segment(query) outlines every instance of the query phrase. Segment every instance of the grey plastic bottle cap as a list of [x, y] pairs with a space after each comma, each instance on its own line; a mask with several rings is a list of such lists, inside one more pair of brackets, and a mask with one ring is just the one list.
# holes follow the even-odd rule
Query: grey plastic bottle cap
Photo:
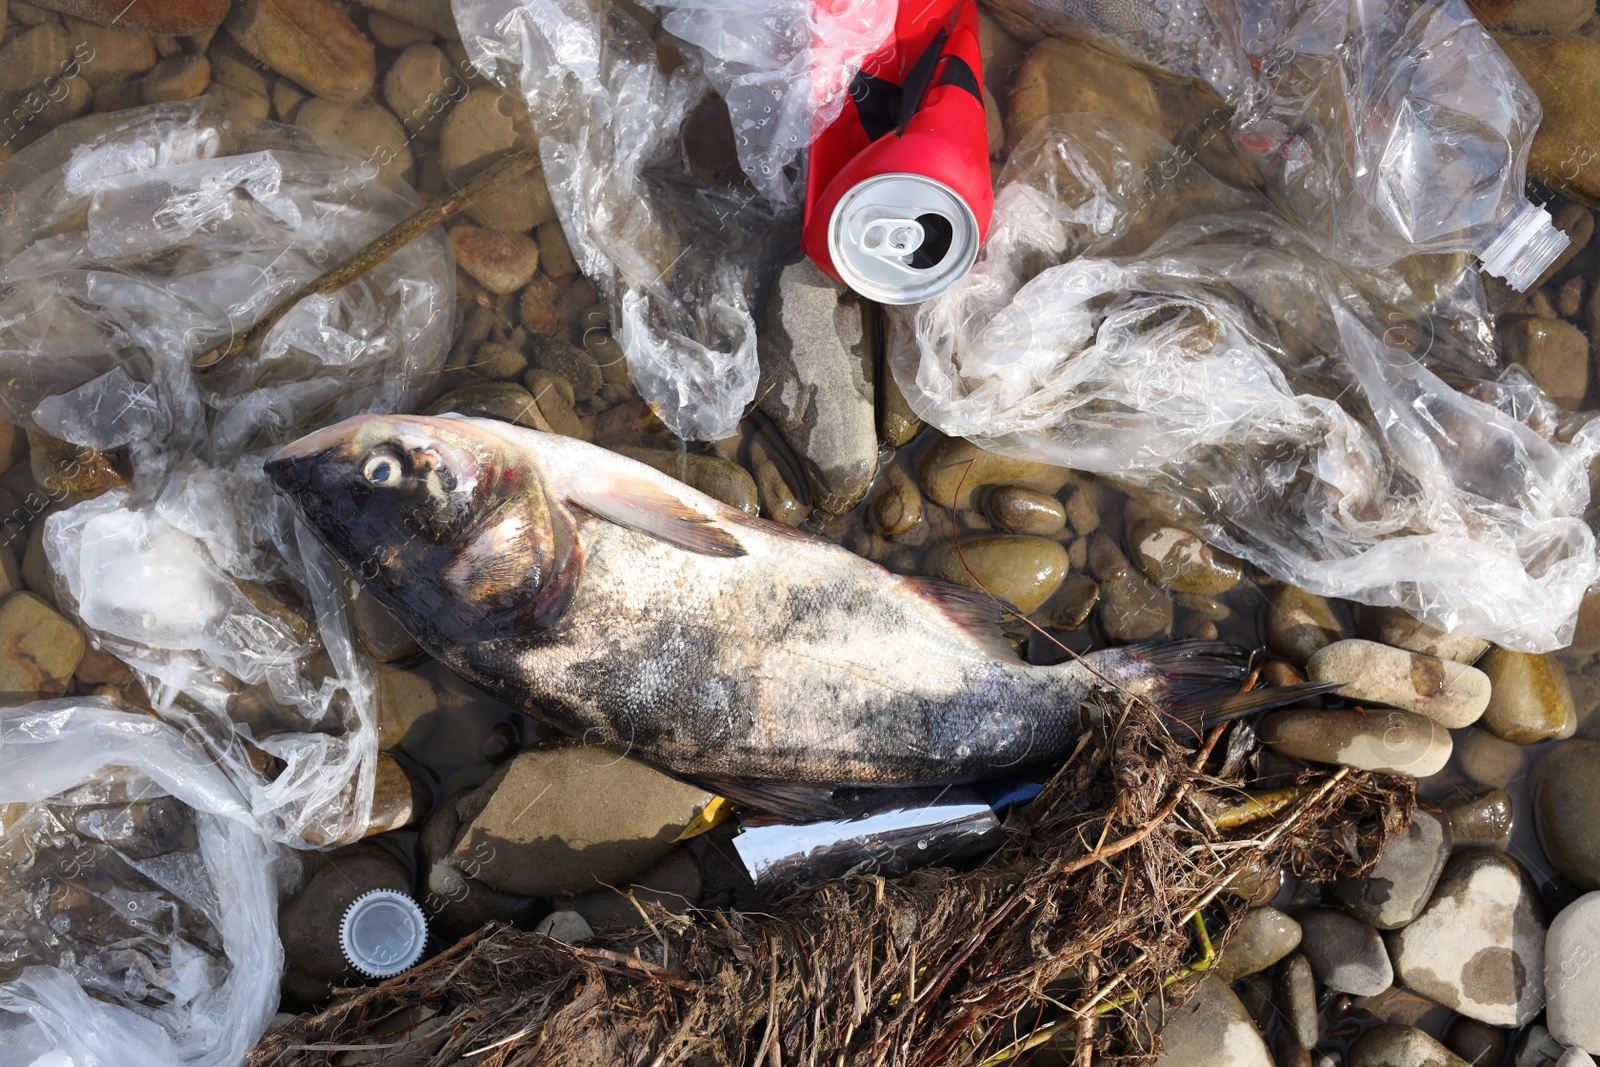
[[365, 976], [376, 978], [392, 977], [410, 968], [420, 959], [425, 946], [427, 927], [425, 915], [417, 903], [404, 893], [390, 889], [372, 889], [356, 898], [347, 909], [340, 924], [340, 947], [349, 963]]

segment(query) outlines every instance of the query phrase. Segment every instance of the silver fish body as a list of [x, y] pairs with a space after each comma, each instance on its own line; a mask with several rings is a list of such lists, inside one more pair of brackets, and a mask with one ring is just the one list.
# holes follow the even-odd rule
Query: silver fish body
[[770, 784], [812, 786], [952, 783], [992, 778], [1067, 757], [1082, 733], [1081, 707], [1095, 689], [1119, 689], [1189, 713], [1230, 714], [1282, 700], [1254, 694], [1229, 702], [1244, 662], [1229, 646], [1192, 642], [1109, 650], [1054, 667], [1029, 666], [1019, 659], [997, 626], [1006, 609], [982, 593], [925, 579], [905, 579], [830, 542], [750, 517], [638, 463], [589, 444], [489, 420], [368, 415], [319, 432], [285, 449], [267, 466], [306, 521], [429, 652], [473, 683], [577, 736], [684, 776], [760, 797]]

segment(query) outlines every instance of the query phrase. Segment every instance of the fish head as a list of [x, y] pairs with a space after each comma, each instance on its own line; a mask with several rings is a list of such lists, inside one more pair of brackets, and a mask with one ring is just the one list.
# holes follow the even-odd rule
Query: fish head
[[578, 571], [576, 526], [570, 512], [550, 495], [533, 450], [514, 447], [489, 420], [450, 417], [365, 415], [319, 430], [278, 450], [265, 464], [269, 478], [348, 571], [428, 650], [439, 656], [441, 649], [553, 622], [570, 596]]

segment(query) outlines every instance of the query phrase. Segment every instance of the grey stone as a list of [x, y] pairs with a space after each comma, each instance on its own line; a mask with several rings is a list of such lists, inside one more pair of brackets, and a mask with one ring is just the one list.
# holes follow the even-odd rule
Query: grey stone
[[549, 908], [545, 900], [500, 892], [476, 880], [456, 866], [444, 862], [454, 844], [460, 829], [459, 805], [470, 796], [471, 790], [464, 790], [445, 801], [425, 821], [418, 835], [418, 854], [423, 871], [420, 903], [429, 916], [430, 930], [442, 939], [459, 940], [491, 921], [505, 921], [524, 927], [536, 921]]
[[1278, 1001], [1289, 1030], [1301, 1049], [1309, 1049], [1317, 1043], [1319, 1031], [1315, 981], [1307, 956], [1297, 952], [1288, 957], [1280, 972], [1278, 982]]
[[403, 865], [376, 845], [360, 844], [326, 854], [324, 865], [313, 874], [302, 889], [279, 907], [278, 931], [288, 964], [308, 977], [326, 981], [361, 980], [345, 958], [339, 944], [339, 927], [346, 910], [356, 897], [371, 889], [382, 888], [411, 892], [411, 878]]
[[524, 752], [504, 765], [461, 806], [462, 830], [445, 862], [491, 887], [522, 896], [567, 896], [605, 885], [617, 885], [665, 857], [680, 833], [713, 798], [709, 792], [677, 781], [645, 765], [599, 749], [576, 745]]
[[1536, 781], [1533, 800], [1535, 821], [1540, 841], [1552, 865], [1579, 889], [1588, 890], [1600, 889], [1600, 789], [1595, 788], [1600, 779], [1600, 740], [1569, 740], [1552, 745], [1541, 758], [1536, 768]]
[[1465, 1062], [1423, 1031], [1410, 1026], [1382, 1025], [1364, 1033], [1351, 1050], [1349, 1067], [1471, 1067]]
[[1384, 992], [1394, 982], [1394, 972], [1380, 935], [1369, 926], [1338, 911], [1317, 908], [1299, 912], [1294, 916], [1302, 928], [1301, 952], [1305, 955], [1317, 979], [1331, 989], [1357, 996], [1371, 996]]
[[1550, 924], [1545, 946], [1545, 983], [1548, 1000], [1546, 1022], [1551, 1036], [1556, 1042], [1600, 1054], [1600, 892], [1590, 892], [1565, 907]]
[[759, 404], [799, 459], [818, 508], [841, 515], [861, 501], [872, 481], [878, 457], [874, 401], [876, 333], [870, 306], [862, 297], [826, 276], [809, 258], [797, 252], [783, 264], [771, 288], [759, 336], [760, 377]]
[[1352, 636], [1326, 599], [1284, 583], [1273, 589], [1269, 599], [1265, 622], [1268, 647], [1275, 653], [1302, 665], [1320, 648]]
[[1418, 810], [1404, 833], [1389, 842], [1384, 852], [1367, 876], [1361, 879], [1339, 878], [1334, 887], [1337, 896], [1354, 917], [1380, 930], [1394, 929], [1408, 924], [1421, 912], [1439, 879], [1452, 847], [1452, 832], [1445, 819], [1431, 812]]
[[1194, 1067], [1199, 1064], [1215, 1067], [1272, 1067], [1271, 1056], [1250, 1015], [1232, 991], [1218, 979], [1208, 977], [1199, 984], [1185, 1004], [1168, 1012], [1160, 1037], [1166, 1048], [1165, 1053], [1154, 1061], [1151, 1067]]
[[1228, 983], [1271, 966], [1294, 950], [1301, 941], [1301, 928], [1293, 918], [1267, 905], [1248, 911], [1216, 961], [1212, 971], [1221, 981]]
[[1388, 935], [1389, 950], [1402, 983], [1418, 993], [1467, 1016], [1497, 1026], [1513, 1027], [1527, 1024], [1544, 1006], [1544, 918], [1536, 887], [1514, 859], [1496, 850], [1472, 849], [1452, 856], [1427, 906], [1413, 923]]
[[1593, 1059], [1585, 1050], [1574, 1047], [1568, 1047], [1556, 1062], [1555, 1067], [1596, 1067]]
[[1265, 715], [1257, 729], [1261, 741], [1290, 756], [1311, 761], [1342, 764], [1369, 771], [1425, 777], [1439, 771], [1448, 762], [1452, 748], [1451, 733], [1441, 725], [1424, 715], [1398, 710], [1364, 712], [1351, 709], [1290, 709]]
[[1400, 608], [1362, 605], [1357, 622], [1357, 632], [1360, 637], [1398, 648], [1472, 665], [1489, 646], [1488, 640], [1470, 636], [1449, 634], [1416, 619]]
[[1359, 639], [1350, 639], [1325, 646], [1307, 661], [1307, 678], [1317, 682], [1337, 682], [1343, 685], [1340, 695], [1347, 700], [1380, 703], [1426, 715], [1452, 730], [1469, 725], [1481, 716], [1490, 698], [1490, 681], [1482, 672], [1459, 663]]
[[564, 909], [553, 912], [540, 921], [534, 928], [534, 932], [544, 934], [554, 939], [569, 943], [584, 940], [593, 936], [594, 932], [583, 916], [576, 911]]
[[1553, 1039], [1546, 1028], [1539, 1024], [1534, 1024], [1523, 1031], [1514, 1048], [1511, 1063], [1513, 1067], [1554, 1067], [1565, 1053], [1565, 1049]]
[[638, 904], [652, 904], [672, 913], [681, 913], [698, 903], [702, 887], [699, 865], [686, 851], [675, 850], [628, 886], [581, 895], [571, 900], [568, 905], [596, 929], [636, 928], [646, 924]]

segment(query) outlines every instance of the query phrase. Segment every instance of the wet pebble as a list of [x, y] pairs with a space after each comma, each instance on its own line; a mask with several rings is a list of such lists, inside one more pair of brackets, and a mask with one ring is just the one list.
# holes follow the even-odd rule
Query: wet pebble
[[885, 367], [878, 378], [880, 395], [879, 400], [878, 426], [880, 438], [892, 448], [899, 448], [911, 442], [922, 428], [923, 422], [910, 407], [893, 376]]
[[437, 141], [444, 115], [454, 97], [464, 91], [443, 52], [431, 43], [413, 43], [394, 60], [385, 75], [383, 85], [384, 100], [411, 135], [428, 142]]
[[1500, 1067], [1508, 1047], [1508, 1040], [1505, 1030], [1459, 1015], [1448, 1027], [1443, 1036], [1442, 1043], [1472, 1067]]
[[1272, 1067], [1271, 1056], [1248, 1011], [1227, 985], [1209, 976], [1196, 986], [1188, 1001], [1180, 1007], [1168, 1011], [1161, 1036], [1167, 1051], [1153, 1062], [1152, 1067], [1191, 1067], [1202, 1063], [1212, 1067]]
[[[447, 114], [439, 130], [439, 164], [450, 182], [460, 183], [470, 179], [512, 151], [531, 147], [536, 143], [524, 102], [495, 87], [480, 87], [466, 94]], [[514, 177], [508, 177], [474, 199], [469, 214], [479, 223], [505, 233], [526, 233], [556, 214], [541, 172], [537, 170]]]
[[1576, 32], [1595, 12], [1594, 6], [1585, 0], [1474, 0], [1468, 5], [1474, 14], [1486, 27], [1514, 33], [1545, 33], [1566, 34]]
[[700, 869], [694, 858], [682, 850], [674, 850], [665, 858], [628, 884], [616, 889], [604, 889], [576, 897], [565, 903], [596, 930], [612, 930], [644, 927], [647, 922], [635, 902], [654, 905], [674, 914], [683, 912], [698, 903], [702, 887]]
[[380, 748], [387, 749], [403, 746], [419, 721], [439, 708], [438, 695], [427, 679], [418, 673], [380, 665], [376, 670], [377, 692], [377, 721]]
[[770, 291], [759, 336], [760, 362], [759, 404], [799, 459], [817, 507], [834, 514], [846, 514], [864, 497], [872, 481], [878, 458], [874, 401], [876, 334], [872, 310], [861, 296], [823, 274], [810, 258], [797, 251], [780, 269]]
[[106, 454], [93, 449], [57, 439], [35, 431], [27, 431], [30, 465], [35, 483], [53, 497], [75, 502], [95, 496], [110, 489], [128, 485], [129, 481]]
[[1450, 732], [1426, 716], [1400, 710], [1358, 711], [1350, 709], [1327, 710], [1293, 708], [1265, 715], [1258, 728], [1260, 740], [1281, 752], [1302, 760], [1347, 765], [1362, 770], [1425, 777], [1441, 770], [1449, 759], [1453, 747]]
[[1359, 636], [1376, 642], [1465, 664], [1473, 664], [1489, 646], [1489, 642], [1477, 637], [1449, 634], [1418, 620], [1402, 609], [1395, 607], [1378, 607], [1363, 605], [1360, 609], [1357, 629]]
[[1307, 661], [1307, 677], [1314, 682], [1336, 682], [1344, 685], [1338, 695], [1347, 701], [1380, 703], [1422, 714], [1451, 729], [1468, 726], [1481, 716], [1490, 698], [1490, 682], [1482, 672], [1462, 664], [1361, 639], [1350, 639], [1327, 645]]
[[150, 104], [191, 99], [205, 92], [211, 81], [210, 61], [204, 55], [182, 54], [160, 60], [140, 82], [143, 101]]
[[1046, 625], [1059, 630], [1076, 630], [1084, 624], [1099, 600], [1100, 586], [1086, 575], [1075, 570], [1070, 572], [1056, 593], [1047, 604]]
[[724, 457], [621, 446], [614, 451], [652, 467], [730, 506], [752, 515], [757, 514], [759, 508], [754, 480], [744, 468]]
[[535, 334], [529, 339], [528, 362], [533, 368], [557, 374], [567, 381], [572, 389], [574, 403], [587, 401], [600, 391], [604, 381], [601, 367], [587, 351], [558, 337]]
[[1453, 796], [1446, 803], [1445, 808], [1454, 840], [1457, 844], [1476, 846], [1500, 846], [1509, 839], [1513, 818], [1512, 801], [1507, 793], [1496, 787], [1461, 796]]
[[68, 61], [73, 42], [61, 25], [52, 19], [8, 38], [0, 48], [0, 93], [11, 94], [27, 92], [58, 73]]
[[419, 831], [417, 845], [421, 872], [421, 903], [429, 917], [430, 933], [444, 940], [457, 940], [477, 930], [488, 921], [508, 922], [521, 926], [531, 924], [549, 909], [542, 898], [498, 891], [472, 876], [477, 867], [477, 856], [463, 863], [450, 857], [460, 831], [462, 807], [474, 803], [474, 790], [455, 794], [436, 808]]
[[359, 584], [351, 582], [346, 585], [346, 603], [355, 636], [367, 654], [380, 664], [394, 663], [417, 655], [422, 650], [413, 637], [395, 620], [390, 612]]
[[539, 262], [539, 249], [534, 240], [521, 233], [505, 233], [474, 225], [461, 225], [449, 231], [449, 242], [455, 254], [458, 266], [492, 293], [499, 295], [514, 292], [524, 287], [533, 277]]
[[1513, 1027], [1527, 1024], [1544, 1006], [1544, 919], [1537, 888], [1513, 858], [1495, 850], [1471, 849], [1452, 856], [1428, 905], [1413, 923], [1388, 935], [1389, 949], [1401, 981], [1416, 992], [1467, 1016], [1495, 1026]]
[[1295, 952], [1285, 960], [1278, 978], [1278, 1003], [1289, 1031], [1300, 1048], [1309, 1049], [1317, 1043], [1319, 1033], [1318, 1010], [1313, 972], [1307, 957], [1303, 953]]
[[1299, 945], [1302, 935], [1300, 926], [1294, 919], [1275, 908], [1267, 906], [1254, 908], [1247, 912], [1213, 966], [1212, 972], [1221, 982], [1230, 983], [1239, 978], [1265, 970], [1289, 954]]
[[92, 50], [93, 58], [83, 69], [83, 76], [95, 87], [136, 77], [151, 69], [158, 62], [158, 55], [149, 34], [118, 26], [105, 26], [69, 17], [65, 21], [68, 34], [74, 41], [84, 43]]
[[1278, 867], [1265, 866], [1257, 859], [1244, 866], [1223, 891], [1228, 895], [1243, 901], [1252, 909], [1264, 906], [1277, 897], [1283, 883], [1282, 871]]
[[279, 908], [278, 930], [288, 965], [307, 976], [325, 981], [363, 981], [349, 965], [340, 948], [339, 927], [348, 906], [363, 893], [376, 887], [411, 893], [411, 877], [404, 866], [382, 849], [371, 845], [356, 845], [329, 853], [324, 864], [308, 880], [304, 887]]
[[[376, 69], [374, 45], [331, 0], [234, 0], [226, 21], [226, 29], [245, 51], [316, 95], [331, 100], [352, 102], [365, 98], [375, 85]], [[307, 47], [307, 41], [316, 41], [316, 47]]]
[[[791, 526], [798, 526], [806, 517], [809, 511], [802, 504], [772, 455], [769, 446], [757, 436], [750, 444], [750, 470], [756, 485], [761, 517]], [[917, 505], [920, 519], [920, 496]], [[898, 469], [891, 467], [891, 474]]]
[[954, 507], [963, 513], [972, 509], [972, 493], [989, 485], [1002, 484], [1020, 485], [1052, 494], [1068, 481], [1072, 473], [1064, 469], [1030, 461], [1020, 460], [984, 450], [962, 438], [946, 438], [937, 442], [922, 455], [917, 467], [918, 479], [929, 501], [942, 508]]
[[1545, 979], [1548, 1002], [1546, 1024], [1553, 1039], [1563, 1045], [1580, 1048], [1590, 1053], [1600, 1053], [1600, 892], [1590, 892], [1567, 905], [1550, 924], [1545, 947]]
[[448, 413], [495, 419], [550, 433], [552, 428], [544, 418], [532, 394], [521, 386], [505, 382], [489, 382], [464, 387], [453, 391], [440, 398], [426, 408], [425, 413], [431, 415]]
[[1390, 1024], [1379, 1026], [1366, 1032], [1351, 1049], [1347, 1067], [1467, 1067], [1464, 1061], [1423, 1031], [1414, 1027]]
[[1024, 134], [1045, 116], [1064, 112], [1091, 111], [1109, 114], [1135, 125], [1159, 131], [1165, 129], [1161, 108], [1150, 80], [1132, 67], [1083, 42], [1048, 37], [1028, 51], [1012, 84], [1006, 108], [1005, 147], [1008, 152]]
[[1131, 564], [1111, 539], [1103, 534], [1096, 534], [1090, 541], [1088, 564], [1091, 571], [1101, 582], [1101, 597], [1098, 607], [1100, 625], [1112, 641], [1129, 642], [1169, 636], [1175, 619], [1172, 599]]
[[305, 101], [295, 112], [295, 125], [318, 134], [359, 147], [370, 160], [396, 176], [407, 178], [415, 164], [405, 128], [388, 109], [370, 100], [348, 103], [319, 99]]
[[492, 888], [522, 896], [566, 896], [591, 890], [602, 884], [617, 885], [664, 858], [679, 834], [713, 798], [707, 791], [681, 783], [639, 763], [584, 745], [523, 752], [500, 768], [484, 785], [460, 803], [461, 831], [444, 862]]
[[1479, 726], [1457, 734], [1457, 749], [1460, 754], [1459, 763], [1462, 771], [1476, 783], [1504, 789], [1517, 777], [1523, 773], [1527, 753], [1524, 748], [1499, 738]]
[[893, 537], [906, 533], [922, 521], [923, 508], [921, 495], [911, 478], [898, 467], [891, 467], [887, 472], [883, 485], [874, 498], [871, 509], [873, 521], [879, 530], [886, 536]]
[[1134, 561], [1148, 577], [1162, 587], [1181, 593], [1214, 594], [1225, 592], [1237, 584], [1241, 575], [1240, 562], [1209, 545], [1192, 532], [1151, 519], [1144, 519], [1130, 524], [1127, 535]]
[[574, 910], [564, 909], [550, 913], [533, 928], [535, 933], [545, 934], [555, 940], [571, 943], [585, 940], [595, 935], [590, 925], [580, 913]]
[[[1592, 203], [1600, 199], [1600, 156], [1594, 152], [1592, 123], [1593, 103], [1600, 90], [1600, 43], [1578, 36], [1538, 34], [1500, 37], [1506, 54], [1538, 97], [1543, 115], [1532, 142], [1528, 165], [1529, 175], [1566, 194]], [[1550, 70], [1561, 72], [1561, 77], [1549, 77]]]
[[1600, 787], [1600, 740], [1569, 740], [1553, 745], [1541, 758], [1535, 769], [1534, 815], [1540, 841], [1548, 858], [1557, 871], [1581, 890], [1600, 890]]
[[1034, 611], [1060, 587], [1069, 570], [1065, 549], [1055, 540], [1021, 535], [986, 535], [961, 539], [959, 552], [955, 543], [940, 545], [928, 553], [923, 567], [928, 575], [957, 584], [984, 589], [1012, 604], [1024, 614]]
[[224, 0], [164, 0], [160, 3], [129, 3], [125, 0], [42, 0], [36, 7], [71, 15], [104, 26], [115, 26], [150, 34], [205, 35], [219, 26], [228, 11], [229, 4]]
[[574, 402], [574, 392], [567, 380], [551, 372], [542, 370], [530, 370], [523, 378], [524, 386], [533, 397], [540, 414], [552, 431], [563, 436], [585, 439], [587, 432], [575, 409]]
[[1380, 930], [1394, 929], [1410, 923], [1422, 910], [1440, 877], [1452, 847], [1452, 826], [1441, 815], [1419, 809], [1404, 832], [1390, 840], [1380, 858], [1366, 877], [1359, 879], [1342, 878], [1335, 882], [1335, 894], [1355, 918]]
[[1385, 992], [1394, 981], [1394, 973], [1382, 939], [1375, 929], [1349, 916], [1331, 909], [1316, 908], [1296, 913], [1295, 918], [1301, 925], [1302, 939], [1300, 947], [1318, 981], [1333, 990], [1357, 996], [1370, 996]]
[[1326, 599], [1282, 582], [1274, 588], [1269, 598], [1265, 622], [1267, 645], [1274, 653], [1294, 662], [1303, 664], [1321, 648], [1351, 636]]
[[448, 40], [458, 40], [460, 35], [448, 5], [440, 5], [430, 0], [361, 0], [363, 6], [382, 13], [392, 19], [415, 27], [419, 27]]
[[1566, 673], [1554, 656], [1516, 652], [1496, 647], [1489, 650], [1476, 666], [1490, 678], [1491, 695], [1481, 725], [1502, 739], [1525, 745], [1556, 737], [1576, 713]]
[[380, 751], [377, 760], [373, 798], [364, 835], [368, 836], [409, 827], [420, 821], [431, 806], [432, 796], [427, 786], [419, 779], [410, 773], [392, 756]]
[[1588, 387], [1589, 373], [1589, 344], [1587, 336], [1575, 326], [1562, 320], [1520, 315], [1498, 323], [1497, 331], [1508, 359], [1524, 366], [1553, 401], [1570, 409], [1580, 408]]
[[87, 647], [83, 634], [68, 620], [37, 595], [30, 592], [15, 592], [0, 604], [0, 705], [14, 706], [38, 699], [63, 696]]
[[994, 488], [986, 497], [984, 508], [989, 519], [996, 527], [1007, 532], [1043, 536], [1052, 536], [1062, 531], [1066, 523], [1065, 509], [1053, 496], [1019, 486], [1002, 485]]

